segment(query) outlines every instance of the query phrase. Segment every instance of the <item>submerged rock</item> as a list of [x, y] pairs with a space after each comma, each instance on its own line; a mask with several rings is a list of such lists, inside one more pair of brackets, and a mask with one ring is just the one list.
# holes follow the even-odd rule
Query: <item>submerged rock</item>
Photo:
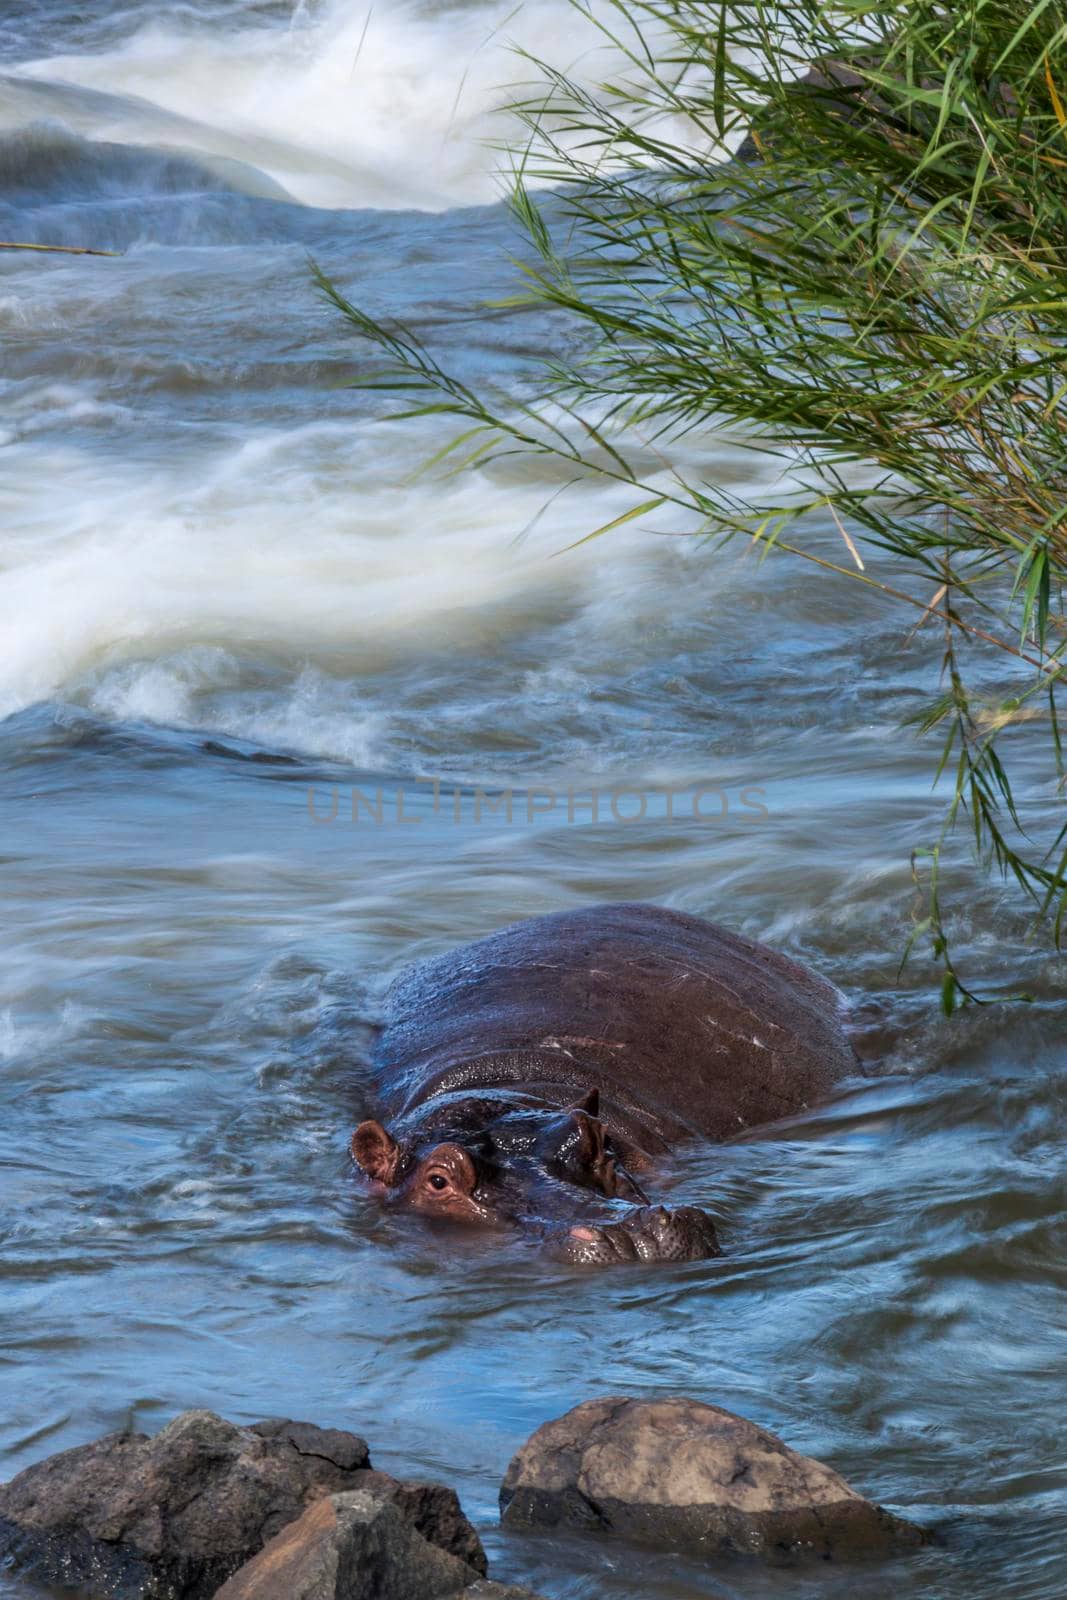
[[511, 1461], [501, 1492], [502, 1521], [511, 1528], [567, 1527], [611, 1533], [642, 1542], [703, 1553], [737, 1553], [777, 1559], [806, 1555], [828, 1558], [892, 1555], [925, 1543], [923, 1532], [863, 1498], [826, 1465], [789, 1449], [776, 1435], [728, 1411], [684, 1397], [652, 1401], [607, 1397], [589, 1401], [541, 1427]]
[[206, 1600], [285, 1526], [300, 1518], [309, 1505], [339, 1491], [362, 1490], [391, 1505], [402, 1522], [469, 1571], [485, 1574], [486, 1561], [478, 1536], [461, 1511], [455, 1493], [444, 1485], [407, 1484], [371, 1470], [366, 1442], [356, 1434], [283, 1419], [240, 1428], [205, 1410], [181, 1414], [152, 1439], [142, 1434], [115, 1434], [45, 1459], [0, 1488], [0, 1553], [39, 1581], [76, 1589], [106, 1600]]
[[462, 1594], [456, 1595], [456, 1600], [541, 1600], [541, 1595], [534, 1594], [533, 1589], [516, 1589], [508, 1584], [493, 1584], [487, 1577], [470, 1589], [462, 1589]]

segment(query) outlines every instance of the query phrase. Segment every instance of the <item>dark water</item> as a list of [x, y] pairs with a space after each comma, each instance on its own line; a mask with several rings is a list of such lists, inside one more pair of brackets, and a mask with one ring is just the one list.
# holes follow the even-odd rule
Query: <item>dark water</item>
[[[414, 472], [440, 439], [382, 423], [343, 383], [365, 360], [308, 285], [309, 250], [369, 306], [401, 312], [464, 371], [508, 393], [531, 356], [573, 336], [553, 319], [484, 309], [508, 285], [511, 236], [483, 145], [497, 86], [514, 71], [491, 36], [508, 10], [374, 8], [269, 4], [80, 7], [37, 0], [0, 20], [0, 235], [123, 250], [118, 260], [1, 253], [0, 751], [2, 1192], [0, 1474], [129, 1422], [152, 1431], [183, 1406], [210, 1406], [240, 1421], [282, 1413], [364, 1431], [378, 1466], [451, 1480], [487, 1538], [496, 1571], [562, 1600], [883, 1596], [1052, 1600], [1067, 1591], [1063, 974], [1009, 893], [963, 864], [953, 886], [958, 952], [975, 978], [1032, 992], [1034, 1004], [941, 1022], [923, 960], [897, 975], [910, 909], [909, 851], [937, 830], [929, 752], [898, 728], [929, 679], [938, 641], [907, 637], [913, 620], [793, 563], [695, 547], [668, 524], [557, 554], [627, 506], [617, 493], [515, 462], [447, 482]], [[810, 962], [865, 1004], [880, 1061], [803, 1124], [683, 1158], [661, 1188], [719, 1212], [727, 1258], [679, 1270], [576, 1275], [478, 1239], [449, 1247], [356, 1196], [344, 1151], [365, 1095], [366, 1032], [387, 979], [404, 961], [530, 914], [614, 898], [648, 898], [718, 918]], [[941, 1535], [922, 1557], [857, 1575], [694, 1567], [597, 1544], [505, 1538], [495, 1528], [495, 1491], [512, 1450], [537, 1424], [584, 1397], [685, 1391], [746, 1413]], [[704, 470], [740, 487], [770, 469], [723, 437], [701, 446]], [[556, 0], [537, 0], [502, 31], [547, 51], [565, 34]], [[513, 818], [476, 812], [475, 787], [513, 788]], [[1030, 804], [1046, 818], [1059, 802], [1035, 763]]]

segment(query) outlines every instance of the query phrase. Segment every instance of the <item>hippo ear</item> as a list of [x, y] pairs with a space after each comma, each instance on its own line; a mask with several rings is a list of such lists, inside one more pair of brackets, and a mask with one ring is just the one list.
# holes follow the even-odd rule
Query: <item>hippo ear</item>
[[600, 1093], [598, 1088], [594, 1087], [583, 1098], [570, 1108], [570, 1117], [579, 1134], [578, 1152], [583, 1163], [595, 1168], [604, 1158], [606, 1146], [606, 1136], [603, 1124], [599, 1121]]
[[603, 1124], [596, 1116], [585, 1109], [584, 1103], [571, 1109], [570, 1116], [578, 1131], [578, 1150], [581, 1160], [587, 1165], [596, 1169], [605, 1158], [607, 1135]]
[[357, 1164], [370, 1178], [389, 1186], [394, 1183], [400, 1156], [399, 1146], [385, 1128], [378, 1121], [365, 1121], [359, 1125], [353, 1134], [350, 1147], [353, 1158]]
[[595, 1086], [579, 1101], [570, 1109], [586, 1113], [590, 1118], [599, 1118], [600, 1091]]

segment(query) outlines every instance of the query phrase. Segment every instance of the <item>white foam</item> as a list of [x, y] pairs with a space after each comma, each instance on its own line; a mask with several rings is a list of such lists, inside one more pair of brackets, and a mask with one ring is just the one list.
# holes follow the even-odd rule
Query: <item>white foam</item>
[[[8, 448], [6, 486], [0, 493], [0, 715], [74, 691], [105, 715], [179, 725], [198, 724], [207, 693], [229, 693], [229, 711], [214, 708], [212, 727], [360, 762], [373, 755], [380, 730], [347, 689], [362, 673], [424, 650], [477, 651], [487, 625], [506, 636], [548, 612], [563, 618], [601, 610], [605, 590], [627, 589], [631, 622], [643, 604], [626, 583], [641, 575], [640, 591], [658, 614], [676, 580], [674, 540], [649, 540], [638, 527], [613, 533], [610, 552], [596, 543], [558, 554], [578, 536], [624, 510], [634, 497], [625, 487], [591, 487], [551, 501], [532, 533], [518, 545], [510, 537], [543, 510], [552, 486], [465, 473], [454, 480], [407, 476], [428, 446], [425, 435], [397, 426], [363, 429], [321, 424], [254, 435], [205, 459], [175, 459], [164, 469], [61, 447], [50, 433]], [[252, 663], [281, 675], [267, 715], [261, 698], [240, 713], [241, 673]]]
[[92, 709], [103, 716], [119, 721], [139, 721], [187, 728], [196, 722], [195, 697], [198, 690], [207, 687], [216, 688], [239, 676], [239, 669], [233, 657], [219, 646], [197, 645], [169, 659], [122, 664], [108, 672], [92, 688], [88, 697]]
[[309, 664], [299, 671], [289, 689], [275, 688], [267, 703], [259, 692], [241, 689], [241, 664], [221, 647], [196, 646], [163, 660], [130, 662], [105, 672], [86, 695], [93, 712], [122, 723], [132, 721], [213, 732], [270, 750], [281, 750], [343, 762], [363, 770], [389, 761], [388, 719], [380, 712], [363, 707], [357, 686]]
[[0, 1012], [0, 1061], [12, 1061], [24, 1055], [34, 1055], [42, 1051], [49, 1050], [75, 1036], [79, 1031], [89, 1015], [85, 1008], [74, 1002], [64, 1000], [53, 1020], [46, 1022], [33, 1022], [19, 1019], [11, 1006]]
[[[595, 85], [621, 66], [621, 57], [567, 0], [490, 0], [449, 10], [331, 0], [326, 5], [298, 9], [291, 26], [197, 27], [152, 23], [111, 51], [37, 61], [21, 69], [24, 75], [78, 86], [122, 98], [107, 105], [72, 105], [66, 115], [73, 125], [98, 137], [150, 140], [249, 163], [281, 183], [290, 194], [312, 205], [441, 208], [452, 204], [488, 202], [500, 196], [499, 158], [489, 144], [518, 134], [518, 125], [497, 117], [498, 108], [537, 81], [533, 69], [514, 52], [515, 45]], [[669, 118], [663, 127], [676, 142], [686, 133]], [[621, 27], [617, 13], [603, 12]]]

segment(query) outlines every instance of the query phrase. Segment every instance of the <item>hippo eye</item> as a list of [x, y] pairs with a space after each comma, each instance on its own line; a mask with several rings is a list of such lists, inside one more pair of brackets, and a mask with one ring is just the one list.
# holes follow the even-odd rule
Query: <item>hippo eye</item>
[[453, 1144], [442, 1144], [430, 1152], [421, 1170], [419, 1188], [428, 1201], [431, 1196], [440, 1200], [471, 1196], [477, 1184], [477, 1175], [472, 1158], [464, 1148]]

